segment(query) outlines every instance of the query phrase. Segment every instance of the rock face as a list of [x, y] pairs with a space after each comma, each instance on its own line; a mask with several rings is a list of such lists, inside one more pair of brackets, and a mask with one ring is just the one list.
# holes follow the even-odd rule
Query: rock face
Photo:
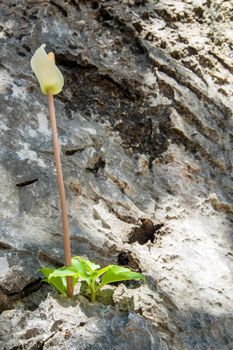
[[118, 349], [132, 350], [140, 348], [159, 350], [168, 350], [167, 346], [159, 337], [154, 327], [148, 321], [134, 313], [121, 312], [116, 310], [111, 307], [95, 306], [82, 299], [77, 300], [72, 303], [61, 298], [54, 298], [50, 296], [33, 312], [20, 308], [16, 314], [15, 310], [4, 311], [2, 318], [3, 323], [0, 327], [0, 333], [5, 344], [9, 344], [5, 347], [10, 349], [23, 347], [33, 349], [72, 349], [83, 350], [81, 349], [107, 350], [111, 348]]
[[[151, 349], [200, 350], [215, 349], [224, 350], [233, 348], [232, 220], [233, 216], [232, 191], [232, 118], [233, 70], [231, 13], [233, 9], [232, 1], [174, 0], [30, 1], [2, 0], [1, 4], [0, 99], [0, 186], [1, 192], [0, 229], [0, 306], [0, 349], [124, 349], [147, 350]], [[65, 89], [56, 99], [56, 107], [71, 226], [72, 254], [84, 256], [100, 264], [118, 263], [143, 272], [148, 280], [147, 285], [136, 286], [132, 283], [118, 286], [113, 293], [113, 306], [97, 304], [92, 305], [82, 297], [70, 301], [62, 299], [41, 283], [37, 271], [39, 267], [51, 264], [57, 266], [63, 264], [63, 250], [58, 199], [46, 99], [40, 92], [29, 65], [32, 54], [43, 43], [47, 43], [47, 49], [55, 51], [57, 63], [65, 76]]]

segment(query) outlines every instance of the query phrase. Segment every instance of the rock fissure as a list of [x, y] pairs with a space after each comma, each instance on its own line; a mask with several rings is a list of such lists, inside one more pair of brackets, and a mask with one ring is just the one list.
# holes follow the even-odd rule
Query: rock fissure
[[16, 187], [24, 187], [32, 184], [40, 180], [37, 178], [35, 179], [27, 180], [16, 184]]

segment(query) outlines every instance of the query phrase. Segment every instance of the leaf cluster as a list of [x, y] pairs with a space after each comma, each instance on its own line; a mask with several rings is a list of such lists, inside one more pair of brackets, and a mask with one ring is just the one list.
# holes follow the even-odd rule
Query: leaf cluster
[[67, 284], [66, 277], [72, 277], [73, 285], [74, 286], [80, 281], [86, 281], [90, 295], [90, 299], [93, 303], [96, 299], [96, 293], [104, 286], [111, 283], [128, 280], [144, 280], [145, 282], [145, 277], [141, 274], [124, 267], [116, 265], [110, 265], [103, 268], [79, 256], [72, 257], [71, 265], [69, 267], [65, 266], [55, 269], [45, 267], [40, 270], [44, 276], [43, 281], [47, 282], [52, 286], [60, 293], [67, 296]]

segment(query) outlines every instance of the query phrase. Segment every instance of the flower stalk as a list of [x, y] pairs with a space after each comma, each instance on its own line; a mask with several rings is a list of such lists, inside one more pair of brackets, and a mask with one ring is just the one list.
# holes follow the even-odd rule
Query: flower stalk
[[[47, 55], [44, 49], [46, 44], [42, 44], [35, 52], [31, 59], [31, 67], [37, 78], [42, 92], [48, 96], [48, 101], [50, 118], [52, 133], [52, 139], [54, 150], [54, 157], [57, 175], [57, 180], [60, 200], [61, 214], [62, 219], [64, 243], [65, 265], [70, 267], [71, 261], [70, 234], [68, 218], [68, 213], [64, 185], [62, 169], [58, 136], [54, 103], [54, 96], [62, 91], [64, 83], [63, 75], [55, 64], [55, 57], [52, 52]], [[67, 281], [66, 292], [68, 297], [73, 297], [73, 281], [71, 276], [66, 276], [66, 283]]]
[[[54, 157], [57, 175], [57, 181], [59, 193], [60, 201], [61, 213], [63, 229], [64, 248], [65, 260], [65, 265], [70, 267], [71, 263], [71, 252], [70, 237], [70, 233], [68, 217], [68, 212], [65, 191], [63, 176], [61, 161], [60, 152], [57, 129], [56, 118], [54, 103], [54, 97], [52, 92], [48, 92], [48, 101], [50, 118], [52, 134], [52, 139], [54, 151]], [[67, 296], [72, 298], [73, 294], [73, 286], [72, 277], [66, 277], [67, 285]], [[48, 58], [55, 64], [55, 58], [52, 52], [48, 54]]]

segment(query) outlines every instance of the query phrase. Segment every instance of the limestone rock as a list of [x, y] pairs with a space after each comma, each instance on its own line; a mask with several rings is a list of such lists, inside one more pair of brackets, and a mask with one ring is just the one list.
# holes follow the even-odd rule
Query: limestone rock
[[[61, 349], [66, 345], [68, 349], [125, 349], [146, 350], [150, 349], [201, 350], [214, 349], [229, 350], [233, 349], [232, 328], [233, 301], [232, 205], [232, 116], [233, 72], [231, 15], [233, 8], [232, 1], [179, 0], [147, 0], [55, 1], [2, 0], [0, 7], [1, 32], [0, 39], [0, 190], [1, 194], [0, 227], [0, 261], [1, 347], [6, 350], [23, 347], [30, 349]], [[119, 285], [115, 293], [115, 306], [90, 305], [81, 298], [69, 301], [49, 296], [50, 288], [39, 283], [37, 270], [44, 265], [62, 266], [64, 260], [58, 198], [46, 98], [42, 96], [29, 64], [32, 53], [43, 43], [56, 53], [56, 61], [65, 78], [65, 88], [56, 98], [56, 108], [71, 228], [72, 254], [86, 257], [102, 265], [119, 263], [144, 273], [149, 283], [145, 286], [126, 281], [127, 291], [119, 292]], [[125, 308], [123, 295], [133, 302], [128, 313], [119, 310]]]
[[114, 349], [127, 349], [132, 350], [138, 348], [142, 349], [161, 350], [169, 349], [158, 335], [155, 328], [148, 321], [134, 313], [123, 313], [115, 310], [111, 307], [106, 307], [99, 305], [92, 305], [80, 297], [79, 304], [62, 298], [56, 299], [49, 295], [46, 300], [34, 311], [28, 311], [23, 309], [6, 311], [1, 315], [0, 336], [0, 341], [1, 349], [5, 350], [20, 346], [30, 349], [40, 348], [47, 349], [94, 349], [96, 350], [113, 348]]

